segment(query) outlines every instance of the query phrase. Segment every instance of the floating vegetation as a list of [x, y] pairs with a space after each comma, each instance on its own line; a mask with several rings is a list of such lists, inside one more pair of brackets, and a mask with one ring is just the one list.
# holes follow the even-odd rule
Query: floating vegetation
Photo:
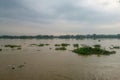
[[49, 46], [51, 44], [46, 44], [44, 45]]
[[64, 43], [60, 43], [62, 44], [55, 44], [55, 46], [59, 46], [66, 47], [70, 45], [71, 44]]
[[46, 44], [40, 44], [37, 46], [42, 47]]
[[0, 49], [1, 52], [3, 50], [1, 49]]
[[16, 68], [14, 67], [10, 68], [14, 70]]
[[73, 44], [73, 46], [78, 48], [79, 46], [79, 44]]
[[120, 46], [116, 46], [112, 45], [112, 46], [108, 48], [112, 49], [120, 49]]
[[62, 46], [59, 44], [55, 44], [55, 46]]
[[120, 49], [120, 46], [113, 46], [114, 49]]
[[93, 46], [95, 47], [93, 48], [101, 48], [101, 45], [97, 44]]
[[63, 43], [62, 42], [61, 46], [66, 47], [70, 45], [71, 44]]
[[73, 52], [78, 53], [76, 54], [87, 55], [94, 55], [92, 54], [99, 55], [108, 55], [116, 53], [115, 51], [108, 51], [104, 49], [101, 49], [100, 46], [96, 45], [94, 47], [86, 46], [79, 48], [73, 50]]
[[5, 45], [5, 47], [14, 48], [18, 48], [22, 46], [18, 45]]
[[29, 44], [32, 46], [36, 46], [38, 44]]
[[7, 66], [13, 70], [21, 69], [24, 68], [26, 63], [24, 61], [24, 64], [17, 65], [13, 64]]
[[23, 48], [19, 47], [18, 46], [17, 50], [21, 50]]
[[32, 46], [37, 46], [41, 47], [51, 45], [49, 44], [29, 44]]
[[66, 47], [58, 47], [60, 48], [55, 48], [55, 50], [67, 50]]
[[101, 42], [101, 40], [98, 40], [98, 42]]
[[22, 68], [26, 65], [21, 64], [23, 65], [19, 65], [18, 68]]
[[16, 69], [16, 66], [15, 65], [8, 65], [8, 68], [9, 66], [12, 70]]

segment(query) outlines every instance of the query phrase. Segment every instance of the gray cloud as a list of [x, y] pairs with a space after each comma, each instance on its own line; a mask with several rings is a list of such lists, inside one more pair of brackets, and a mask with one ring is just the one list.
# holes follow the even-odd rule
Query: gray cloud
[[[22, 29], [27, 29], [29, 27], [32, 33], [32, 29], [35, 28], [33, 31], [34, 31], [39, 29], [40, 31], [41, 32], [37, 31], [38, 34], [44, 33], [41, 31], [45, 30], [47, 34], [47, 32], [57, 32], [53, 30], [57, 30], [60, 34], [60, 32], [63, 33], [68, 32], [68, 33], [72, 32], [75, 33], [79, 32], [79, 29], [81, 29], [80, 32], [88, 32], [88, 30], [90, 30], [89, 33], [94, 32], [98, 32], [96, 31], [100, 29], [100, 26], [103, 26], [108, 25], [112, 23], [114, 24], [119, 23], [120, 17], [119, 12], [120, 14], [120, 11], [116, 11], [116, 13], [113, 9], [113, 12], [109, 12], [99, 11], [97, 9], [100, 9], [95, 6], [96, 9], [92, 9], [94, 7], [87, 7], [83, 6], [88, 4], [82, 3], [82, 2], [86, 0], [55, 0], [51, 1], [47, 0], [0, 0], [0, 28], [2, 33], [6, 32], [9, 33], [9, 30], [10, 29], [6, 28], [12, 26], [17, 29], [16, 26], [19, 27], [23, 26]], [[64, 26], [65, 29], [64, 30], [59, 28], [60, 26]], [[107, 4], [103, 5], [105, 6], [109, 5]], [[83, 25], [81, 27], [81, 24], [85, 24]], [[10, 30], [11, 33], [13, 31], [11, 30]], [[77, 4], [79, 1], [79, 5]], [[74, 26], [75, 24], [75, 27], [71, 27]], [[90, 0], [93, 1], [95, 0]], [[117, 30], [116, 28], [115, 31]], [[106, 3], [105, 1], [104, 3]], [[43, 25], [44, 23], [44, 27]], [[101, 30], [103, 30], [102, 28]], [[26, 31], [28, 30], [24, 30]], [[99, 29], [96, 29], [97, 28]]]
[[[43, 1], [44, 0], [39, 0], [40, 1], [38, 2], [40, 6], [38, 7], [43, 7], [43, 10], [39, 9], [41, 10], [37, 9], [40, 11], [37, 11], [33, 9], [32, 9], [28, 7], [32, 7], [31, 6], [25, 6], [28, 4], [24, 4], [24, 1], [23, 0], [19, 1], [13, 0], [1, 0], [0, 3], [0, 8], [1, 14], [0, 12], [0, 17], [5, 18], [10, 18], [22, 20], [28, 21], [32, 21], [37, 22], [35, 21], [42, 22], [47, 22], [52, 20], [61, 18], [69, 21], [77, 21], [84, 22], [82, 21], [86, 22], [86, 21], [93, 24], [94, 23], [102, 23], [109, 22], [115, 20], [115, 21], [120, 19], [117, 18], [119, 17], [115, 15], [111, 15], [103, 13], [97, 12], [93, 10], [92, 10], [89, 8], [75, 6], [77, 5], [71, 1], [67, 0], [63, 1], [57, 1], [51, 5], [50, 6], [48, 2], [47, 4], [45, 3], [39, 3]], [[50, 7], [45, 10], [44, 11], [44, 7]], [[51, 13], [50, 15], [51, 12], [48, 11], [52, 10], [52, 15]], [[34, 5], [32, 6], [33, 8], [35, 4], [36, 3], [34, 3], [33, 3]], [[29, 5], [29, 0], [28, 3]], [[43, 6], [40, 5], [42, 4]], [[35, 0], [37, 1], [39, 1], [37, 0]]]
[[38, 12], [25, 6], [25, 4], [23, 4], [22, 0], [21, 1], [20, 3], [20, 1], [12, 0], [3, 0], [1, 1], [0, 2], [0, 12], [1, 10], [0, 14], [0, 18], [11, 19], [13, 19], [23, 21], [38, 22], [45, 23], [43, 22], [48, 22], [50, 18], [51, 19], [55, 17], [46, 13], [41, 13], [43, 12], [38, 13]]

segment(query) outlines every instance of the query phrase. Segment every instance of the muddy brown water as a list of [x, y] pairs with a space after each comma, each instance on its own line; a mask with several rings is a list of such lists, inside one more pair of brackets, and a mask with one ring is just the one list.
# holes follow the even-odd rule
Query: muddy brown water
[[[71, 50], [75, 48], [71, 46], [73, 45], [72, 44], [78, 43], [79, 44], [86, 44], [88, 45], [101, 44], [103, 48], [108, 49], [111, 45], [115, 45], [120, 46], [120, 40], [118, 39], [102, 39], [100, 43], [98, 40], [87, 39], [83, 40], [67, 39], [57, 39], [49, 40], [51, 39], [46, 40], [28, 39], [24, 40], [16, 39], [0, 39], [0, 48], [2, 48], [2, 51], [0, 51], [0, 80], [120, 80], [120, 49], [114, 49], [116, 52], [116, 54], [114, 54], [107, 56], [101, 55], [103, 56], [90, 55], [92, 56], [86, 56], [78, 55], [72, 52]], [[57, 43], [68, 43], [72, 45], [70, 46], [68, 46], [66, 51], [56, 51], [54, 45]], [[9, 44], [21, 45], [22, 49], [20, 50], [12, 49], [4, 47], [4, 45], [6, 45]], [[39, 43], [51, 44], [48, 46], [41, 47], [35, 46], [30, 46], [30, 44], [41, 44]]]

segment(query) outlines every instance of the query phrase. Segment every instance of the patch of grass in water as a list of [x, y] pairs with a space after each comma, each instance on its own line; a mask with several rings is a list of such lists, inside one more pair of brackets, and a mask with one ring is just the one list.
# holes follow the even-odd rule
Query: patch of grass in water
[[67, 50], [66, 47], [58, 47], [60, 48], [55, 48], [55, 50]]
[[26, 65], [19, 65], [18, 68], [22, 68]]
[[63, 43], [62, 42], [61, 46], [66, 47], [70, 45], [71, 44]]
[[51, 44], [46, 44], [44, 45], [49, 46]]
[[59, 46], [66, 47], [70, 45], [71, 44], [64, 43], [60, 43], [62, 44], [55, 44], [55, 46]]
[[5, 45], [5, 47], [14, 48], [18, 48], [22, 46], [18, 45]]
[[1, 52], [3, 50], [1, 49], [0, 49]]
[[45, 46], [49, 46], [51, 44], [29, 44], [32, 46], [37, 46], [41, 47]]
[[37, 44], [29, 44], [32, 46], [37, 46]]
[[94, 44], [94, 48], [101, 48], [101, 45], [100, 44], [96, 44], [95, 46]]
[[112, 45], [108, 48], [113, 49], [120, 49], [120, 46], [116, 46]]
[[55, 44], [55, 46], [62, 46], [59, 44]]
[[113, 49], [120, 49], [120, 46], [113, 46]]
[[42, 47], [46, 44], [40, 44], [37, 46]]
[[98, 42], [101, 42], [101, 40], [98, 40]]
[[19, 47], [18, 46], [17, 50], [21, 50], [23, 48]]
[[73, 44], [73, 46], [78, 48], [79, 46], [79, 44]]
[[85, 55], [94, 55], [92, 54], [99, 55], [108, 55], [116, 53], [115, 51], [108, 51], [97, 47], [99, 47], [97, 44], [97, 46], [93, 48], [93, 47], [86, 46], [79, 48], [73, 50], [73, 52], [78, 54]]

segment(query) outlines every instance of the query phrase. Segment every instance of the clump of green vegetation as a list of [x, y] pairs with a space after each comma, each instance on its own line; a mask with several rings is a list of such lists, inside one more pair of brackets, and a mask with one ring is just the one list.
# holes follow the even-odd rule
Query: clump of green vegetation
[[55, 44], [55, 46], [62, 46], [59, 44]]
[[98, 42], [101, 42], [101, 40], [98, 40]]
[[51, 44], [46, 44], [44, 45], [49, 46]]
[[60, 48], [55, 48], [55, 50], [66, 50], [66, 47], [58, 47]]
[[95, 47], [93, 48], [101, 48], [101, 45], [97, 44], [93, 46]]
[[120, 49], [120, 46], [116, 46], [112, 45], [112, 46], [108, 48], [112, 49]]
[[32, 46], [37, 46], [37, 44], [29, 44]]
[[18, 45], [5, 45], [5, 47], [14, 48], [18, 48], [22, 46]]
[[73, 46], [78, 48], [79, 46], [79, 44], [73, 44]]
[[66, 47], [70, 45], [71, 44], [64, 43], [60, 43], [62, 44], [55, 44], [55, 46], [59, 46]]
[[22, 68], [26, 65], [19, 65], [18, 68]]
[[120, 49], [120, 46], [113, 46], [114, 49]]
[[3, 50], [1, 49], [0, 49], [1, 52]]
[[66, 47], [70, 45], [71, 44], [63, 43], [62, 42], [61, 46]]
[[46, 44], [40, 44], [37, 46], [42, 47]]
[[108, 51], [100, 48], [100, 46], [96, 45], [94, 47], [86, 46], [79, 48], [73, 50], [73, 52], [78, 53], [76, 54], [87, 55], [94, 55], [92, 54], [99, 55], [108, 55], [116, 53], [115, 51]]
[[29, 44], [32, 46], [37, 46], [41, 47], [51, 45], [49, 44]]
[[23, 48], [19, 47], [18, 46], [17, 50], [21, 50]]

